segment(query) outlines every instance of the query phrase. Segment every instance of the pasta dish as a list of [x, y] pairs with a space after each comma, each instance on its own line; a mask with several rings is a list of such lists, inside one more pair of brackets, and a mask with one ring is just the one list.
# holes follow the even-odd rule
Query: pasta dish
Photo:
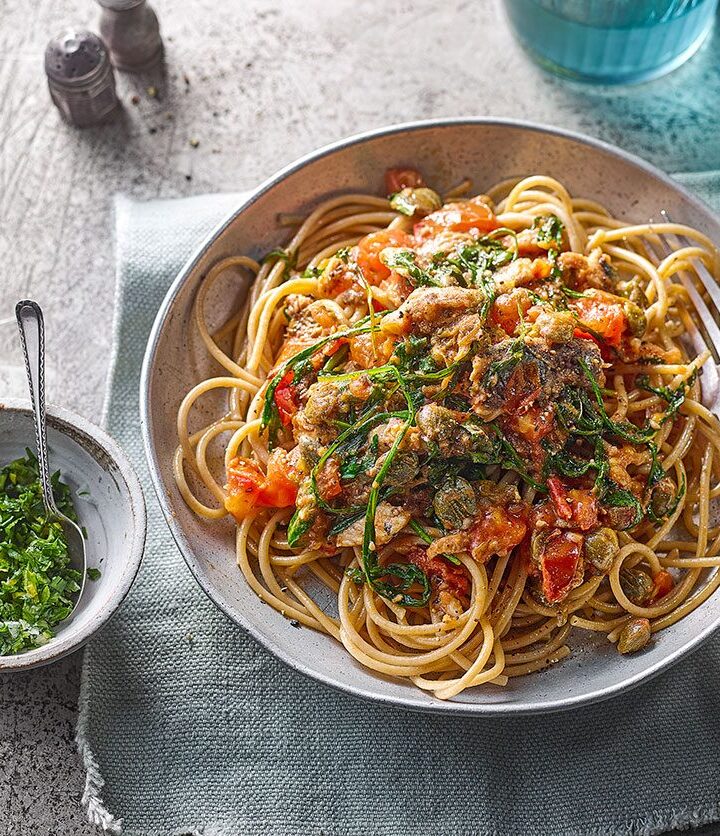
[[[720, 494], [720, 424], [701, 402], [700, 375], [710, 352], [694, 353], [685, 337], [698, 327], [680, 273], [691, 274], [700, 261], [718, 276], [718, 254], [704, 234], [672, 223], [628, 225], [591, 200], [572, 197], [559, 181], [540, 175], [504, 182], [475, 197], [468, 181], [442, 197], [410, 168], [385, 172], [385, 197], [350, 193], [326, 200], [306, 217], [281, 218], [292, 230], [289, 243], [258, 261], [244, 254], [223, 259], [210, 270], [196, 295], [195, 324], [219, 371], [190, 390], [179, 409], [175, 480], [188, 506], [208, 521], [234, 517], [238, 566], [256, 595], [291, 621], [334, 636], [358, 663], [382, 675], [405, 679], [445, 700], [482, 683], [498, 686], [558, 662], [570, 653], [569, 636], [582, 630], [605, 634], [621, 654], [640, 651], [660, 632], [703, 603], [720, 584], [720, 531], [710, 521], [712, 499]], [[213, 334], [207, 328], [205, 306], [208, 290], [231, 268], [255, 276], [247, 301]], [[206, 392], [227, 390], [227, 408], [202, 428], [193, 419], [193, 407]], [[686, 236], [687, 246], [665, 248], [658, 233]], [[221, 444], [225, 468], [214, 468], [209, 450]]]

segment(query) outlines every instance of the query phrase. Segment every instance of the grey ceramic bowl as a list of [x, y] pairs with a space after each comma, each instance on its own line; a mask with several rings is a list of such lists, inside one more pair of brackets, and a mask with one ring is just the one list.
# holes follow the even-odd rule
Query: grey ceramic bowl
[[[88, 580], [80, 603], [71, 616], [56, 627], [56, 636], [41, 647], [11, 656], [0, 656], [0, 672], [26, 669], [57, 660], [80, 647], [112, 617], [127, 594], [139, 568], [143, 550], [146, 528], [145, 505], [141, 487], [132, 467], [121, 450], [105, 432], [79, 416], [59, 407], [48, 407], [48, 441], [51, 470], [60, 470], [63, 480], [70, 485], [80, 523], [87, 531], [86, 545], [88, 566], [98, 568], [102, 574], [97, 581]], [[33, 419], [28, 402], [19, 400], [0, 400], [0, 464], [4, 464], [24, 454], [25, 448], [35, 449]]]
[[[308, 212], [322, 197], [353, 190], [380, 194], [385, 168], [405, 164], [419, 168], [440, 192], [470, 175], [478, 192], [504, 178], [542, 172], [557, 177], [575, 194], [599, 200], [617, 215], [644, 222], [666, 209], [675, 220], [693, 225], [720, 243], [720, 225], [708, 208], [663, 173], [644, 162], [602, 142], [548, 128], [513, 122], [481, 120], [447, 120], [393, 127], [345, 140], [301, 159], [262, 185], [205, 241], [174, 282], [157, 316], [146, 353], [141, 390], [143, 426], [147, 455], [158, 496], [172, 532], [199, 584], [223, 611], [287, 664], [319, 680], [353, 694], [415, 709], [468, 714], [512, 714], [558, 710], [611, 697], [662, 671], [707, 638], [720, 625], [720, 596], [716, 595], [678, 624], [660, 634], [646, 652], [632, 656], [620, 656], [604, 637], [580, 634], [572, 640], [573, 656], [545, 672], [514, 680], [505, 688], [483, 687], [468, 690], [452, 701], [442, 703], [411, 685], [374, 675], [356, 664], [339, 644], [308, 629], [298, 630], [254, 595], [236, 566], [231, 525], [202, 522], [185, 507], [172, 478], [172, 458], [177, 441], [174, 416], [184, 394], [199, 380], [219, 373], [219, 367], [207, 356], [190, 321], [194, 293], [210, 265], [228, 255], [246, 253], [258, 257], [287, 240], [276, 221], [278, 212]], [[209, 315], [220, 322], [245, 288], [237, 276], [209, 303]], [[209, 416], [218, 406], [207, 399], [202, 403]]]

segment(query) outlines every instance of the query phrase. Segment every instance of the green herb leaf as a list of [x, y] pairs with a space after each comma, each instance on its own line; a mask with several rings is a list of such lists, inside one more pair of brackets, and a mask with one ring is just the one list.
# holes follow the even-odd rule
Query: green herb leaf
[[675, 389], [665, 386], [661, 386], [655, 387], [651, 385], [648, 375], [639, 375], [637, 378], [637, 385], [663, 399], [668, 405], [661, 422], [661, 425], [673, 419], [682, 405], [685, 399], [687, 391], [694, 382], [696, 376], [694, 372], [688, 379]]
[[389, 267], [406, 276], [414, 286], [441, 286], [440, 283], [432, 273], [422, 269], [416, 262], [416, 254], [410, 250], [390, 250], [387, 254], [385, 263]]
[[288, 546], [295, 548], [313, 524], [313, 519], [311, 515], [306, 518], [302, 518], [296, 509], [288, 524], [287, 533]]
[[532, 228], [536, 230], [536, 239], [539, 244], [547, 244], [552, 245], [554, 249], [561, 250], [564, 229], [564, 225], [558, 216], [552, 214], [535, 217]]
[[[14, 654], [44, 644], [54, 635], [54, 627], [71, 613], [73, 606], [73, 596], [80, 588], [81, 574], [72, 567], [67, 543], [61, 524], [46, 515], [35, 455], [28, 450], [25, 457], [17, 460], [0, 469], [0, 655]], [[69, 487], [55, 473], [52, 478], [54, 497], [61, 511], [76, 520]]]
[[594, 394], [602, 424], [610, 433], [633, 444], [646, 445], [655, 434], [655, 430], [650, 426], [638, 427], [628, 421], [615, 422], [608, 415], [605, 409], [602, 392], [586, 361], [581, 358], [579, 362]]
[[356, 456], [345, 459], [340, 467], [340, 477], [342, 481], [348, 481], [354, 479], [361, 473], [368, 471], [376, 463], [379, 444], [378, 436], [374, 435], [366, 453], [363, 457], [357, 458]]

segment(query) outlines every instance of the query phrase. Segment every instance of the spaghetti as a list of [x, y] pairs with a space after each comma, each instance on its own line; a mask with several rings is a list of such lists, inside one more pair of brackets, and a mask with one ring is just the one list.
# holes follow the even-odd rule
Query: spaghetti
[[[711, 242], [696, 230], [672, 224], [626, 225], [594, 201], [572, 198], [560, 182], [542, 175], [498, 184], [485, 195], [468, 198], [469, 182], [442, 199], [409, 169], [386, 172], [388, 199], [358, 193], [331, 198], [305, 218], [286, 218], [295, 230], [288, 244], [259, 263], [246, 255], [227, 258], [213, 266], [197, 293], [194, 318], [200, 337], [223, 372], [194, 386], [179, 408], [175, 479], [187, 506], [209, 521], [235, 516], [238, 565], [255, 594], [286, 617], [338, 639], [358, 662], [377, 673], [403, 678], [445, 700], [483, 682], [499, 685], [557, 662], [569, 654], [568, 638], [573, 631], [604, 633], [623, 653], [639, 650], [657, 633], [702, 604], [720, 584], [720, 527], [710, 525], [711, 502], [720, 494], [720, 423], [701, 403], [699, 373], [710, 352], [694, 356], [684, 337], [698, 326], [680, 273], [691, 274], [697, 261], [718, 275], [718, 256]], [[209, 289], [232, 266], [255, 276], [248, 300], [214, 335], [206, 325], [205, 302]], [[228, 393], [227, 413], [192, 431], [190, 417], [197, 399], [218, 388]], [[684, 235], [693, 244], [663, 255], [658, 233]], [[215, 441], [224, 445], [224, 472], [216, 473], [207, 451]], [[322, 605], [318, 589], [329, 591], [337, 607]]]

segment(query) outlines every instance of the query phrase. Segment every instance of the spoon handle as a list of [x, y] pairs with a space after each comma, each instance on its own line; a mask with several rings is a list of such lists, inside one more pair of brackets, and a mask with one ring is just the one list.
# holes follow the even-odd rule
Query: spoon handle
[[45, 504], [49, 512], [58, 515], [59, 513], [54, 501], [51, 483], [47, 443], [45, 389], [45, 358], [44, 321], [41, 308], [35, 301], [24, 300], [17, 303], [15, 310], [24, 357], [34, 416], [38, 463]]

